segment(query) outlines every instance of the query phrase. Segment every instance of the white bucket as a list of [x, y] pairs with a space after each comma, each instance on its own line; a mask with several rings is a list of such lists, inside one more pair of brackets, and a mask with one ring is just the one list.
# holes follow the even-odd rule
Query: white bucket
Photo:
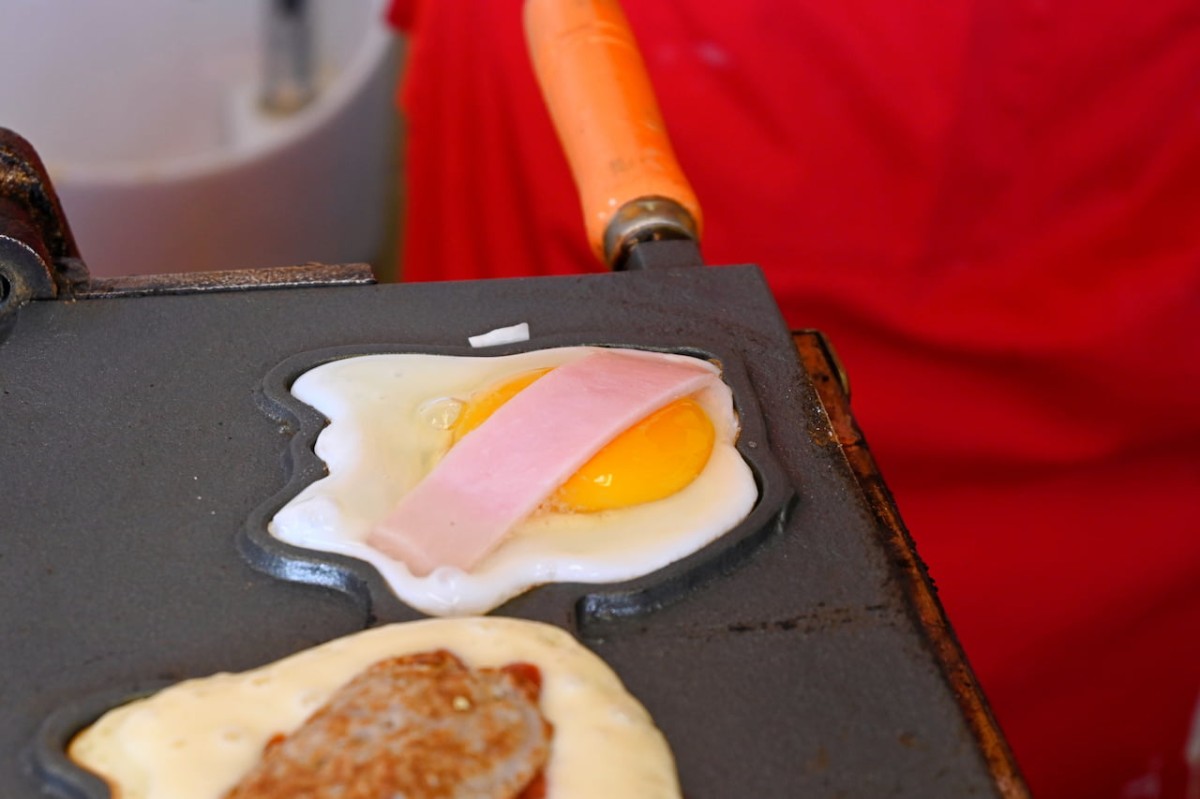
[[382, 250], [388, 226], [389, 194], [396, 168], [393, 156], [394, 42], [383, 21], [385, 0], [312, 0], [317, 98], [290, 116], [274, 117], [258, 109], [265, 5], [259, 0], [3, 0], [4, 45], [0, 53], [0, 123], [27, 138], [45, 161], [85, 261], [95, 276], [264, 267], [316, 261], [331, 263], [375, 260]]

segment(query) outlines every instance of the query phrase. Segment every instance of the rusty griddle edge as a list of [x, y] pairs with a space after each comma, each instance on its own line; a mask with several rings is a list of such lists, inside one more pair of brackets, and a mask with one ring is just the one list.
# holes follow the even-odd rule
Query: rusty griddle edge
[[892, 559], [896, 575], [914, 623], [921, 630], [981, 750], [998, 788], [1005, 799], [1028, 799], [1030, 793], [1016, 761], [940, 602], [926, 566], [917, 553], [916, 545], [901, 518], [891, 493], [878, 469], [862, 431], [853, 416], [849, 403], [844, 372], [823, 334], [815, 330], [802, 330], [792, 334], [799, 358], [812, 379], [819, 399], [827, 415], [833, 439], [829, 443], [842, 451], [875, 520], [880, 541]]

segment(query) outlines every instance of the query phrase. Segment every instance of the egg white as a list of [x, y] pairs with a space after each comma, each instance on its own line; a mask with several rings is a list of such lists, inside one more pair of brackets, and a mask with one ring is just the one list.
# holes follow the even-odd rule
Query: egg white
[[[411, 574], [406, 566], [365, 543], [371, 529], [390, 512], [402, 496], [427, 473], [450, 446], [450, 426], [459, 408], [474, 394], [521, 373], [562, 364], [596, 351], [592, 347], [567, 347], [494, 357], [479, 357], [402, 354], [358, 356], [323, 364], [297, 378], [291, 392], [330, 420], [315, 442], [315, 453], [327, 464], [328, 476], [309, 485], [277, 513], [267, 528], [272, 535], [295, 546], [352, 556], [371, 563], [401, 600], [427, 614], [443, 616], [485, 613], [532, 586], [553, 582], [611, 583], [637, 578], [693, 553], [739, 523], [753, 508], [758, 493], [751, 471], [734, 446], [738, 429], [729, 389], [720, 379], [694, 397], [715, 425], [715, 445], [706, 466], [691, 484], [667, 498], [626, 508], [589, 513], [539, 511], [516, 528], [505, 541], [469, 572], [444, 566], [421, 578]], [[719, 374], [717, 367], [689, 357], [688, 363], [703, 363]], [[655, 354], [668, 360], [686, 356]]]
[[546, 776], [549, 799], [608, 799], [612, 797], [676, 799], [680, 792], [670, 749], [649, 715], [602, 660], [558, 628], [534, 622], [500, 618], [426, 620], [381, 627], [336, 640], [251, 671], [235, 674], [225, 673], [179, 683], [150, 697], [113, 709], [71, 742], [69, 757], [107, 780], [116, 799], [219, 799], [257, 762], [272, 735], [292, 732], [356, 674], [383, 658], [447, 649], [473, 668], [497, 667], [520, 661], [536, 665], [542, 674], [541, 711], [554, 728]]

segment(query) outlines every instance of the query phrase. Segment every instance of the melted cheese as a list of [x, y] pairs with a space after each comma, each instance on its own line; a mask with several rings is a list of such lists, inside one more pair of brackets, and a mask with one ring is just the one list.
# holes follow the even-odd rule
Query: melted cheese
[[110, 782], [115, 799], [218, 799], [252, 767], [273, 734], [291, 732], [357, 673], [383, 658], [446, 648], [474, 668], [495, 667], [522, 660], [538, 666], [543, 678], [540, 709], [555, 727], [547, 773], [548, 799], [670, 798], [680, 796], [672, 754], [649, 715], [602, 660], [557, 627], [514, 619], [474, 618], [420, 621], [377, 628], [334, 641], [254, 670], [187, 681], [109, 712], [70, 743], [69, 755]]

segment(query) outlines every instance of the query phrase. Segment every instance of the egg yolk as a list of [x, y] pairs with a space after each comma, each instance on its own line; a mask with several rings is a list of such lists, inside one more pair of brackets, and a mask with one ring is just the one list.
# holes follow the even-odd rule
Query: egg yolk
[[[701, 407], [691, 398], [682, 398], [663, 407], [616, 437], [561, 486], [551, 500], [553, 506], [579, 512], [590, 512], [627, 507], [664, 498], [677, 492], [694, 480], [708, 461], [715, 439], [713, 424]], [[507, 401], [550, 370], [546, 368], [522, 374], [473, 397], [463, 410], [453, 428], [454, 443], [481, 424]]]

